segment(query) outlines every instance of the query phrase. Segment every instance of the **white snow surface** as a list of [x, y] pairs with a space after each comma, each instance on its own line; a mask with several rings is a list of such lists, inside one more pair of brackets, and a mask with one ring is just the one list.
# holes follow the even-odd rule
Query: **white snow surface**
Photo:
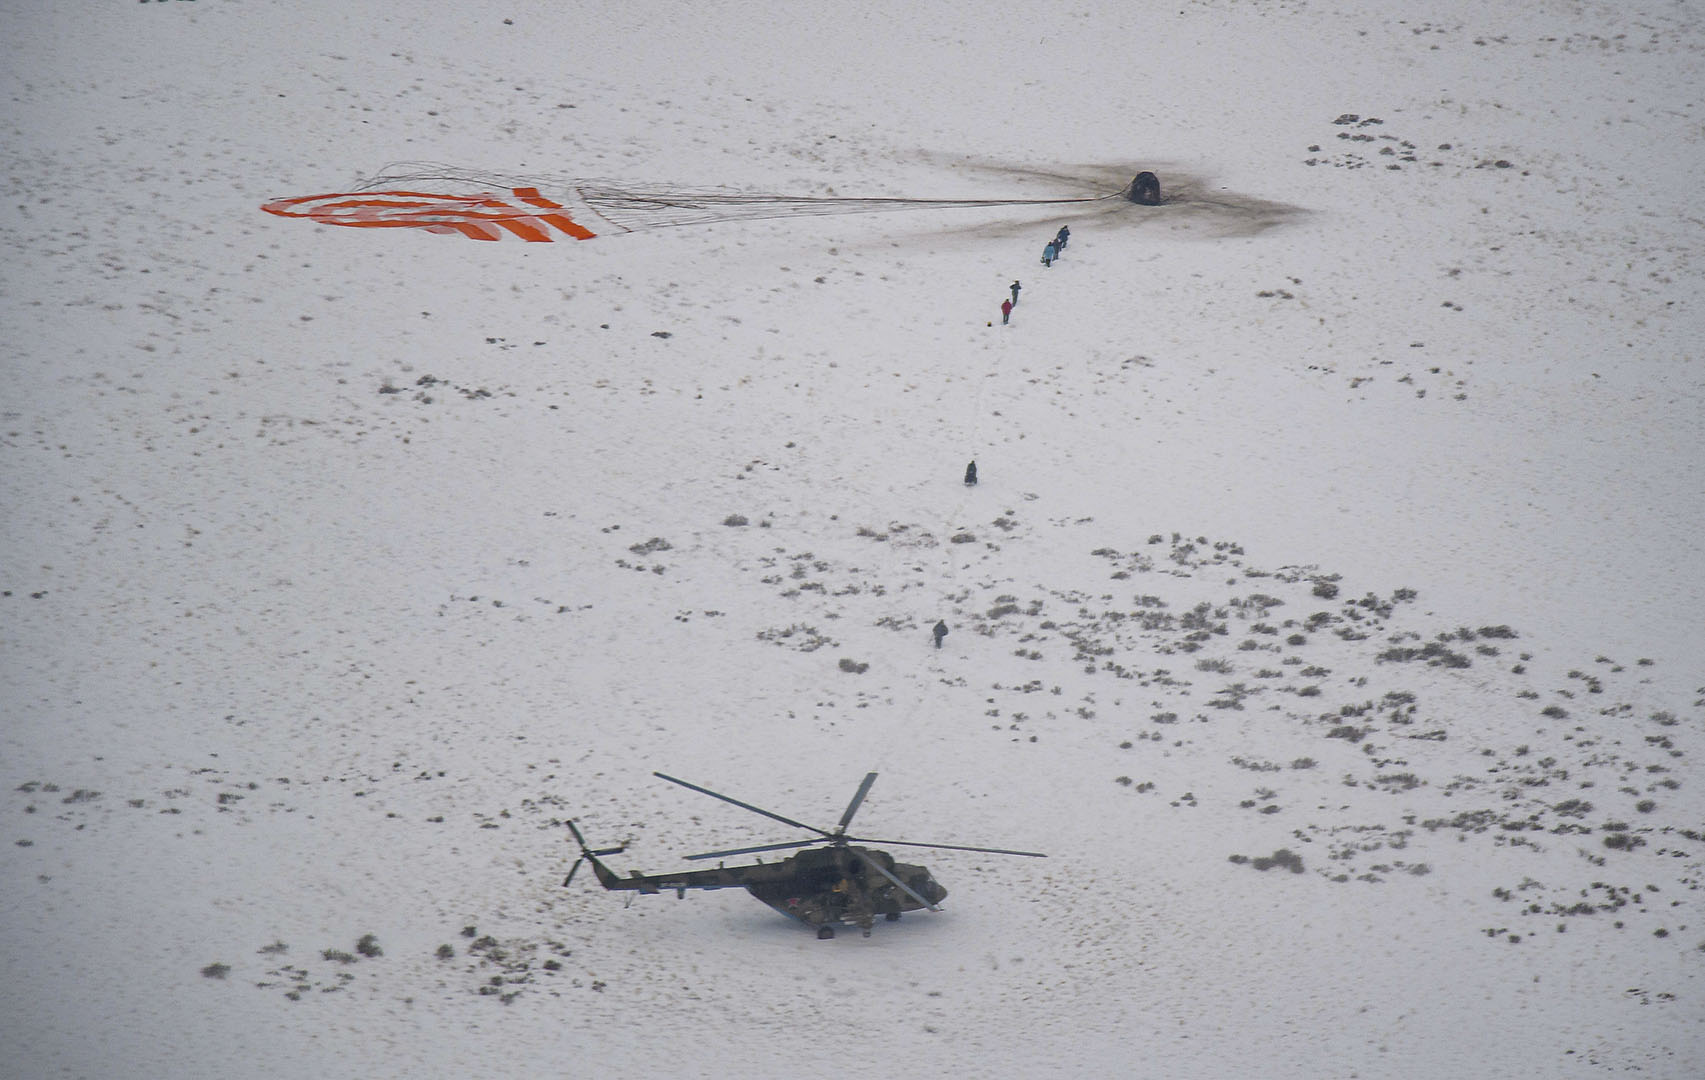
[[[0, 382], [0, 1077], [582, 1076], [615, 1068], [685, 1076], [901, 1075], [1234, 1077], [1698, 1076], [1705, 1067], [1705, 629], [1705, 265], [1697, 177], [1705, 158], [1705, 19], [1688, 0], [1077, 3], [337, 2], [2, 3]], [[736, 221], [541, 244], [323, 226], [261, 213], [269, 199], [345, 190], [399, 160], [519, 175], [798, 196], [1030, 199], [1107, 195], [1151, 168], [1170, 200]], [[880, 772], [855, 833], [1047, 851], [1047, 861], [908, 848], [951, 892], [943, 910], [822, 941], [736, 891], [628, 899], [566, 874], [572, 817], [620, 870], [667, 871], [696, 851], [793, 839], [782, 826], [656, 780], [655, 769], [830, 827], [866, 770]], [[1066, 222], [1072, 242], [1050, 269], [1040, 248]], [[1014, 277], [1025, 286], [1009, 327], [996, 310]]]

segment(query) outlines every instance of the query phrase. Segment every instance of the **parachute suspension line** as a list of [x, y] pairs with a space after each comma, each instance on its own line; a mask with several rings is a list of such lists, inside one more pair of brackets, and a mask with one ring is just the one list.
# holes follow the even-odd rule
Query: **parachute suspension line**
[[375, 176], [359, 181], [355, 190], [375, 191], [402, 187], [413, 190], [443, 189], [442, 194], [464, 197], [481, 191], [531, 189], [578, 204], [616, 228], [627, 232], [730, 221], [845, 215], [915, 209], [987, 208], [1066, 205], [1100, 202], [1123, 194], [1039, 199], [928, 199], [893, 197], [796, 196], [671, 188], [630, 188], [609, 181], [542, 175], [505, 175], [427, 162], [405, 162], [388, 165]]
[[573, 190], [588, 208], [615, 226], [630, 231], [652, 228], [710, 224], [715, 222], [817, 216], [837, 216], [914, 209], [994, 208], [1016, 206], [1060, 205], [1100, 201], [1103, 197], [1083, 197], [1060, 199], [956, 199], [808, 197], [712, 192], [666, 191], [647, 192], [577, 184]]

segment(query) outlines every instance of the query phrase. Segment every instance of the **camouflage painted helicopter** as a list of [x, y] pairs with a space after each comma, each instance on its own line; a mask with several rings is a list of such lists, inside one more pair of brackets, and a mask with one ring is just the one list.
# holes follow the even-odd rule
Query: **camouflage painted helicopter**
[[710, 852], [686, 857], [698, 860], [797, 848], [811, 848], [776, 862], [670, 874], [617, 876], [599, 858], [622, 852], [626, 846], [591, 850], [573, 821], [567, 823], [581, 853], [562, 884], [568, 887], [582, 862], [589, 862], [604, 889], [656, 893], [672, 889], [680, 899], [688, 889], [742, 888], [778, 912], [816, 928], [819, 939], [834, 938], [836, 923], [853, 923], [868, 937], [877, 915], [896, 922], [903, 912], [924, 909], [935, 911], [947, 892], [924, 867], [900, 863], [887, 853], [860, 846], [865, 843], [955, 850], [1043, 858], [1043, 853], [951, 844], [867, 839], [846, 834], [846, 829], [878, 776], [875, 772], [867, 774], [833, 832], [794, 820], [658, 771], [655, 776], [818, 836], [814, 838]]

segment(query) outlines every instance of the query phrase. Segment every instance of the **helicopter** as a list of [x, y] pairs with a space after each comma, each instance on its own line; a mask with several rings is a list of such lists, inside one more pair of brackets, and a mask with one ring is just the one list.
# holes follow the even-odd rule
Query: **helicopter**
[[573, 821], [566, 823], [581, 853], [562, 884], [568, 888], [581, 864], [589, 862], [603, 888], [652, 894], [671, 889], [682, 899], [688, 889], [745, 888], [751, 895], [782, 914], [815, 928], [818, 939], [833, 939], [837, 922], [855, 925], [869, 938], [877, 915], [896, 922], [904, 911], [935, 910], [948, 893], [924, 867], [899, 862], [886, 852], [859, 845], [880, 844], [1044, 858], [1044, 853], [953, 844], [869, 839], [846, 834], [846, 829], [879, 775], [867, 773], [833, 831], [809, 825], [687, 781], [656, 771], [657, 777], [805, 831], [817, 834], [814, 838], [730, 849], [686, 856], [691, 861], [798, 848], [807, 848], [778, 862], [654, 875], [632, 874], [625, 879], [609, 869], [600, 858], [624, 852], [626, 845], [592, 850]]

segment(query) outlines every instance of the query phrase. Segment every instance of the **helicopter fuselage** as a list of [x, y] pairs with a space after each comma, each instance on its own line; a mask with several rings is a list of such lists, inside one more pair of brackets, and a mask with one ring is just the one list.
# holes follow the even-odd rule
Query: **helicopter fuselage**
[[[592, 868], [607, 890], [652, 893], [672, 891], [683, 897], [686, 891], [739, 887], [780, 913], [816, 928], [847, 922], [868, 930], [878, 915], [891, 920], [904, 912], [921, 910], [946, 898], [947, 890], [936, 882], [925, 867], [897, 862], [886, 852], [846, 844], [803, 851], [777, 862], [691, 871], [673, 874], [619, 876], [594, 859]], [[866, 860], [873, 860], [929, 902], [925, 905], [880, 874], [871, 872]]]

